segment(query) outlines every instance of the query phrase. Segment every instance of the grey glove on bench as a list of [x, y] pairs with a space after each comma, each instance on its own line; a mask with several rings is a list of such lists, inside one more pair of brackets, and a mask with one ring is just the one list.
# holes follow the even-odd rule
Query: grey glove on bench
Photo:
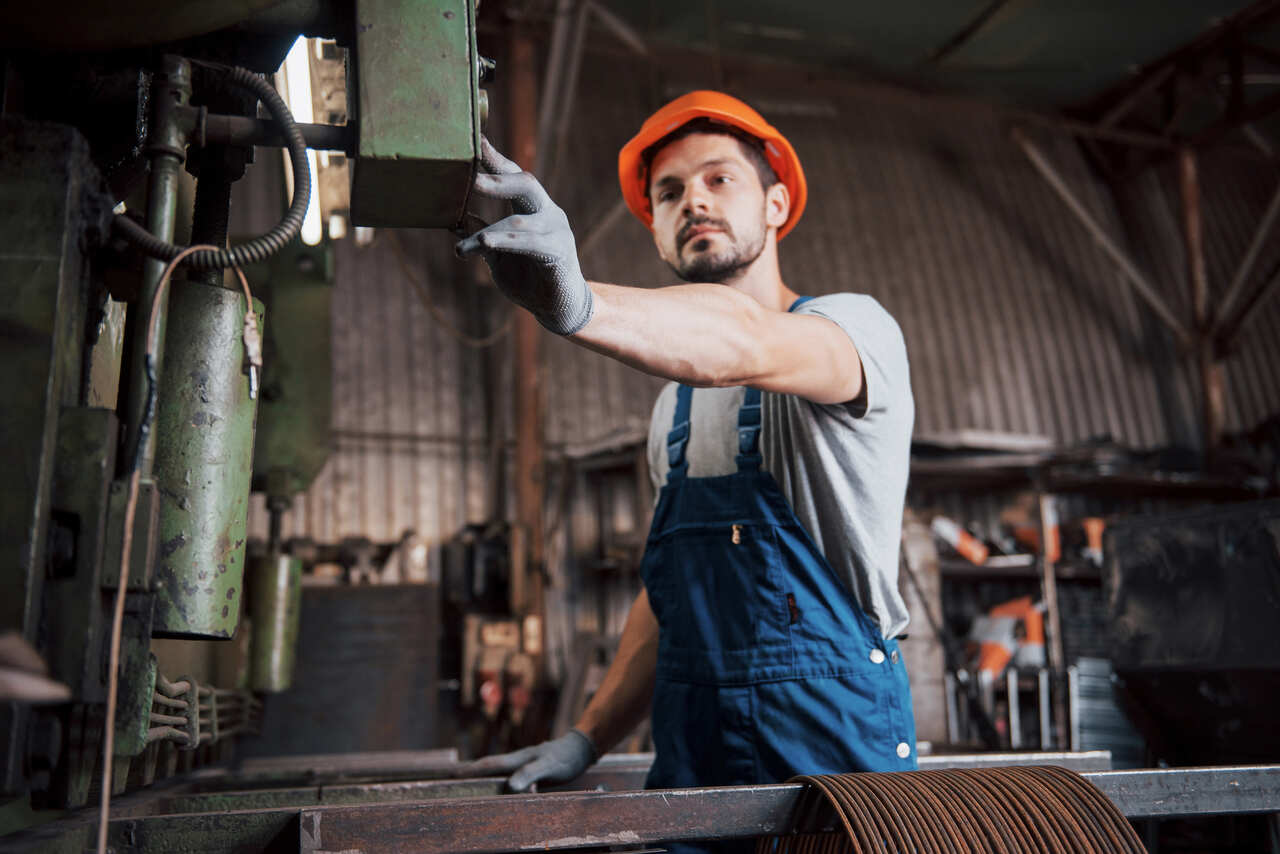
[[512, 752], [483, 758], [467, 765], [469, 773], [486, 775], [490, 773], [503, 774], [515, 771], [507, 781], [508, 788], [514, 792], [526, 792], [534, 783], [545, 782], [553, 784], [568, 782], [578, 777], [598, 759], [594, 745], [586, 735], [574, 728], [561, 737]]
[[487, 172], [477, 174], [474, 181], [475, 192], [512, 202], [513, 214], [465, 238], [455, 245], [455, 251], [461, 257], [478, 254], [486, 261], [496, 284], [507, 298], [530, 311], [544, 327], [560, 335], [570, 335], [582, 329], [590, 320], [593, 312], [593, 296], [580, 270], [574, 237], [565, 214], [550, 198], [535, 177], [499, 153], [486, 139], [482, 137], [482, 165]]

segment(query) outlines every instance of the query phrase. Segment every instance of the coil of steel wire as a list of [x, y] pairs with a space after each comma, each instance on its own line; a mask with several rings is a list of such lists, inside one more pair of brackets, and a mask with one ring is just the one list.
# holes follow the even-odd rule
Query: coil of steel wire
[[786, 836], [761, 838], [757, 844], [757, 854], [856, 854], [995, 852], [1002, 854], [1033, 852], [1127, 853], [1142, 854], [1146, 851], [1124, 814], [1099, 790], [1079, 775], [1058, 766], [935, 770], [892, 773], [859, 773], [797, 777], [790, 781], [809, 784], [797, 807], [795, 832]]

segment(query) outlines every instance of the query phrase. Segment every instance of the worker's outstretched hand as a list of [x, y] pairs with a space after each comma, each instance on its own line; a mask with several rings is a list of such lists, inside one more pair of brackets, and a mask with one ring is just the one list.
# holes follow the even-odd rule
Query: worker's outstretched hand
[[511, 792], [526, 792], [535, 783], [544, 782], [552, 784], [568, 782], [581, 775], [597, 758], [594, 746], [585, 734], [573, 729], [561, 737], [509, 753], [482, 758], [468, 766], [468, 773], [489, 774], [512, 774], [506, 783]]
[[496, 284], [509, 299], [527, 309], [550, 331], [563, 335], [573, 334], [586, 325], [593, 313], [593, 296], [580, 270], [574, 237], [565, 214], [550, 198], [535, 177], [505, 157], [482, 136], [482, 172], [475, 177], [474, 188], [480, 194], [512, 202], [513, 214], [461, 240], [454, 248], [460, 257], [478, 254], [486, 260]]

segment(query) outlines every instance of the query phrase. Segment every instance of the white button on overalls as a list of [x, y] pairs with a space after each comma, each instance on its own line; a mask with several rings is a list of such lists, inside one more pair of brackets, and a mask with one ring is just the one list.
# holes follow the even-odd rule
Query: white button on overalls
[[873, 648], [870, 652], [869, 657], [871, 662], [875, 664], [882, 664], [885, 660], [885, 655], [883, 651], [878, 648]]
[[910, 746], [906, 742], [902, 742], [897, 745], [896, 751], [899, 758], [905, 759], [909, 757], [911, 752]]

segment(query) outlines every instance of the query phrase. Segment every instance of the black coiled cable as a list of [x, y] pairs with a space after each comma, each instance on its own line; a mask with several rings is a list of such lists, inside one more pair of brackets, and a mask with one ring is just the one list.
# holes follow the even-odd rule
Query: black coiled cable
[[[185, 260], [190, 268], [206, 270], [242, 266], [263, 261], [275, 254], [294, 238], [300, 230], [310, 201], [311, 181], [304, 139], [287, 106], [273, 87], [257, 74], [239, 67], [228, 69], [228, 80], [255, 93], [279, 124], [290, 156], [294, 188], [290, 206], [281, 221], [266, 233], [246, 243], [216, 251], [198, 251]], [[185, 248], [156, 237], [135, 221], [123, 214], [117, 214], [113, 221], [115, 231], [149, 256], [166, 261], [171, 260]]]

